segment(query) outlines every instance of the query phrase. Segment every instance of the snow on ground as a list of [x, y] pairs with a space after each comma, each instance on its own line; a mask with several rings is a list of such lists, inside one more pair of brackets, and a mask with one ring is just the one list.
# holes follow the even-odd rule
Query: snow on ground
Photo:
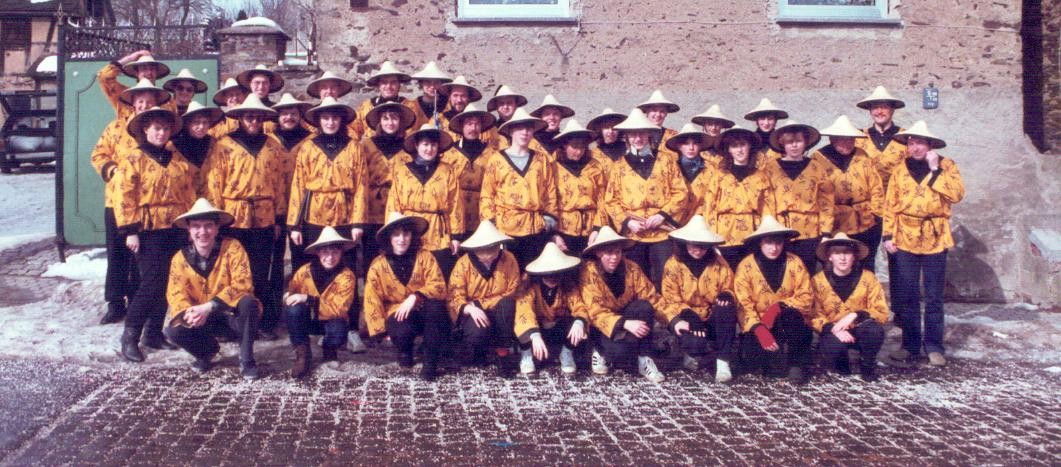
[[106, 249], [101, 248], [75, 254], [67, 258], [65, 263], [52, 263], [42, 275], [44, 277], [65, 278], [77, 281], [93, 281], [102, 283], [106, 276]]
[[0, 209], [0, 251], [46, 238], [55, 234], [55, 173], [21, 173], [0, 176], [0, 200], [3, 200], [3, 209]]

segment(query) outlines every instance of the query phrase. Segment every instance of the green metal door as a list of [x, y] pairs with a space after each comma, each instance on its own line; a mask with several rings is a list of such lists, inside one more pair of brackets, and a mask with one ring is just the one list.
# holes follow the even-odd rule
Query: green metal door
[[[104, 215], [103, 182], [90, 164], [90, 156], [103, 130], [115, 117], [115, 113], [101, 90], [96, 78], [97, 73], [108, 61], [81, 61], [69, 60], [64, 62], [63, 70], [62, 103], [63, 133], [61, 173], [56, 175], [61, 197], [56, 203], [61, 209], [57, 227], [59, 237], [68, 245], [102, 245], [104, 241]], [[213, 106], [209, 97], [216, 91], [218, 79], [218, 63], [216, 58], [200, 59], [188, 59], [164, 60], [172, 71], [171, 75], [156, 84], [160, 85], [171, 78], [182, 68], [188, 68], [197, 77], [208, 83], [208, 91], [195, 97], [204, 105]], [[118, 80], [129, 86], [135, 84], [131, 78], [123, 76]]]

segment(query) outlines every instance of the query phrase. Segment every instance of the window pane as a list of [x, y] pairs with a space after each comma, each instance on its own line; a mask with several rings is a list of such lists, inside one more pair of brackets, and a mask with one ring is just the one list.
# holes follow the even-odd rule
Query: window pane
[[558, 5], [559, 0], [468, 0], [469, 5]]

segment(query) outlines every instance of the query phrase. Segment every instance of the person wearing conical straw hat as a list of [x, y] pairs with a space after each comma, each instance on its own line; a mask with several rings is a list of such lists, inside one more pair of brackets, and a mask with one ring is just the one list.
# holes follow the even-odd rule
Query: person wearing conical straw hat
[[405, 138], [403, 149], [413, 157], [407, 162], [392, 164], [391, 185], [387, 198], [386, 211], [421, 217], [428, 221], [428, 227], [421, 238], [422, 246], [433, 253], [444, 275], [448, 276], [457, 260], [461, 236], [465, 233], [463, 200], [460, 194], [460, 175], [452, 165], [441, 162], [441, 155], [453, 144], [448, 134], [438, 129], [432, 124], [425, 124]]
[[411, 75], [411, 79], [416, 80], [421, 90], [421, 95], [415, 100], [416, 104], [413, 108], [417, 118], [413, 128], [419, 128], [425, 124], [430, 123], [436, 128], [442, 128], [439, 117], [447, 103], [447, 97], [441, 93], [441, 86], [454, 80], [440, 69], [435, 61], [430, 61], [419, 71]]
[[595, 158], [607, 163], [606, 165], [609, 169], [613, 164], [621, 159], [627, 152], [627, 144], [620, 136], [619, 131], [613, 128], [626, 119], [626, 115], [614, 111], [610, 108], [605, 108], [602, 112], [587, 123], [586, 128], [596, 133], [598, 137], [592, 150]]
[[806, 383], [804, 368], [811, 363], [810, 345], [813, 339], [813, 332], [809, 325], [813, 313], [814, 297], [810, 276], [803, 262], [795, 255], [787, 251], [789, 241], [799, 236], [799, 232], [783, 225], [771, 215], [763, 217], [757, 229], [745, 238], [745, 244], [752, 251], [736, 268], [734, 278], [734, 294], [738, 303], [738, 320], [741, 332], [740, 343], [743, 367], [754, 373], [762, 372], [765, 376], [778, 377], [785, 375], [774, 371], [786, 367], [788, 380], [797, 385]]
[[[238, 84], [234, 78], [227, 78], [218, 89], [211, 100], [220, 108], [225, 109], [229, 109], [237, 107], [243, 102], [248, 94], [247, 90]], [[237, 119], [226, 117], [210, 130], [210, 135], [216, 139], [220, 139], [239, 128], [239, 123]]]
[[321, 76], [315, 79], [308, 84], [306, 89], [306, 93], [313, 98], [322, 99], [325, 97], [331, 97], [335, 99], [339, 99], [352, 91], [353, 87], [351, 82], [338, 76], [330, 71], [324, 71]]
[[365, 268], [378, 255], [379, 249], [375, 239], [377, 230], [384, 224], [386, 213], [386, 205], [392, 182], [391, 176], [394, 165], [407, 163], [412, 157], [401, 149], [407, 131], [415, 121], [415, 113], [406, 106], [396, 102], [384, 102], [372, 109], [366, 116], [366, 125], [374, 135], [361, 139], [360, 150], [366, 166], [366, 193], [364, 234], [361, 242]]
[[[813, 153], [812, 158], [826, 160], [832, 167], [833, 185], [835, 189], [835, 207], [833, 232], [843, 232], [868, 246], [873, 253], [878, 250], [881, 240], [881, 217], [883, 213], [884, 190], [874, 163], [857, 145], [856, 140], [866, 138], [865, 134], [854, 126], [845, 115], [841, 115], [831, 126], [821, 130], [822, 134], [828, 136], [830, 144]], [[861, 267], [875, 272], [875, 254], [862, 258]]]
[[164, 334], [174, 343], [195, 357], [193, 368], [200, 373], [211, 369], [213, 358], [219, 353], [220, 347], [216, 338], [217, 334], [238, 336], [240, 370], [244, 379], [254, 380], [260, 377], [254, 354], [254, 343], [262, 305], [255, 297], [247, 253], [236, 239], [219, 237], [219, 231], [234, 221], [230, 214], [213, 206], [204, 198], [199, 198], [188, 211], [180, 215], [174, 223], [191, 240], [167, 261], [169, 280], [165, 293], [168, 309]]
[[859, 350], [860, 356], [861, 379], [869, 382], [877, 380], [877, 355], [883, 344], [885, 333], [883, 326], [888, 320], [890, 315], [881, 286], [873, 272], [860, 267], [859, 262], [870, 255], [870, 250], [865, 244], [840, 232], [834, 237], [824, 239], [817, 252], [826, 267], [812, 278], [815, 296], [814, 316], [811, 323], [816, 332], [820, 333], [819, 345], [823, 365], [843, 375], [851, 373], [847, 355], [849, 349]]
[[779, 125], [771, 135], [770, 146], [782, 154], [781, 158], [768, 162], [762, 169], [773, 187], [770, 210], [783, 224], [801, 233], [789, 246], [789, 251], [802, 259], [808, 271], [817, 271], [817, 260], [814, 253], [822, 236], [831, 235], [834, 227], [835, 195], [831, 165], [824, 158], [809, 158], [806, 153], [820, 141], [820, 133], [812, 126], [799, 123], [790, 119]]
[[[216, 141], [208, 132], [224, 117], [222, 110], [215, 107], [206, 107], [194, 100], [189, 106], [187, 111], [181, 116], [182, 128], [172, 139], [173, 145], [186, 159], [198, 169], [202, 167], [212, 152]], [[200, 169], [196, 182], [196, 192], [197, 196], [203, 195], [205, 188], [205, 179]]]
[[661, 382], [666, 378], [657, 368], [651, 356], [653, 352], [653, 325], [657, 311], [662, 309], [663, 303], [656, 289], [635, 261], [625, 257], [624, 251], [634, 246], [635, 242], [618, 234], [610, 226], [603, 226], [581, 255], [588, 260], [580, 270], [579, 281], [581, 289], [582, 302], [587, 308], [586, 312], [598, 336], [595, 349], [591, 357], [592, 371], [596, 374], [607, 374], [612, 367], [624, 367], [629, 369], [635, 364], [640, 375], [653, 382]]
[[498, 128], [512, 118], [517, 108], [527, 105], [528, 101], [524, 95], [516, 93], [508, 85], [501, 85], [495, 90], [495, 94], [487, 102], [487, 111], [493, 112], [497, 112], [496, 124], [495, 128], [488, 131], [483, 139], [491, 142], [492, 147], [497, 150], [503, 149], [509, 146], [509, 141], [506, 136], [497, 131]]
[[670, 159], [674, 155], [668, 151], [658, 155], [651, 136], [660, 133], [658, 126], [647, 118], [641, 110], [634, 108], [625, 121], [615, 126], [627, 142], [629, 151], [620, 162], [616, 162], [608, 176], [608, 184], [603, 205], [612, 226], [637, 243], [626, 255], [636, 263], [647, 267], [647, 272], [658, 288], [664, 265], [671, 252], [671, 247], [667, 237], [667, 231], [679, 226], [676, 220], [684, 210], [687, 199], [687, 190], [677, 163]]
[[[263, 104], [256, 94], [251, 93], [240, 106], [226, 110], [226, 116], [238, 120], [239, 128], [218, 141], [215, 147], [216, 153], [210, 156], [203, 165], [205, 196], [212, 204], [234, 216], [235, 222], [226, 229], [226, 234], [240, 241], [249, 256], [255, 291], [268, 291], [274, 240], [278, 238], [282, 230], [279, 224], [284, 219], [287, 208], [285, 200], [290, 176], [282, 161], [283, 148], [279, 141], [265, 134], [264, 123], [276, 118], [276, 111]], [[280, 319], [279, 294], [259, 293], [265, 309], [259, 325], [265, 338], [275, 338], [274, 329]]]
[[715, 358], [715, 381], [724, 383], [732, 379], [731, 364], [735, 349], [737, 321], [737, 305], [733, 290], [733, 274], [730, 267], [714, 248], [723, 243], [725, 239], [711, 230], [702, 215], [695, 215], [682, 227], [670, 233], [675, 249], [674, 256], [667, 261], [664, 271], [661, 293], [664, 303], [657, 314], [662, 324], [666, 325], [675, 334], [683, 355], [683, 366], [690, 371], [699, 370], [704, 360], [713, 354]]
[[568, 121], [563, 131], [554, 138], [555, 143], [558, 148], [556, 156], [555, 177], [558, 211], [557, 225], [553, 240], [561, 249], [572, 254], [579, 255], [588, 243], [588, 238], [595, 229], [607, 224], [607, 218], [601, 202], [604, 198], [607, 180], [605, 163], [593, 158], [588, 148], [589, 144], [594, 138], [594, 133], [582, 127], [577, 120], [573, 119]]
[[516, 257], [507, 249], [502, 249], [502, 243], [510, 242], [512, 238], [498, 230], [490, 220], [483, 220], [474, 233], [461, 244], [461, 248], [469, 252], [458, 260], [449, 278], [449, 290], [448, 307], [450, 317], [457, 329], [462, 350], [461, 360], [464, 365], [482, 366], [486, 364], [486, 351], [489, 346], [507, 349], [516, 342], [514, 323], [516, 310], [516, 299], [521, 273]]
[[[480, 109], [474, 104], [467, 104], [462, 112], [452, 116], [449, 120], [449, 134], [457, 134], [455, 142], [451, 148], [442, 155], [442, 161], [453, 166], [459, 176], [461, 197], [464, 204], [464, 224], [466, 228], [478, 225], [480, 220], [479, 208], [483, 178], [487, 163], [496, 152], [485, 138], [485, 132], [493, 129], [495, 118], [491, 113]], [[463, 240], [467, 235], [457, 235], [456, 240]], [[460, 88], [454, 88], [455, 92]]]
[[444, 84], [440, 86], [440, 92], [447, 97], [446, 111], [441, 112], [439, 117], [440, 123], [440, 128], [450, 133], [450, 136], [455, 140], [460, 139], [460, 132], [450, 129], [451, 120], [457, 115], [465, 111], [468, 105], [471, 103], [480, 101], [483, 97], [481, 92], [477, 89], [469, 84], [466, 78], [462, 75], [458, 75], [453, 81]]
[[541, 254], [526, 267], [525, 285], [516, 302], [515, 333], [520, 342], [521, 356], [520, 369], [523, 374], [535, 372], [535, 360], [543, 361], [549, 357], [551, 349], [560, 348], [559, 357], [562, 374], [572, 374], [576, 372], [575, 353], [588, 338], [588, 316], [582, 303], [578, 283], [578, 268], [581, 263], [580, 257], [567, 255], [553, 242], [546, 244]]
[[207, 92], [207, 83], [195, 77], [193, 73], [187, 68], [182, 68], [177, 75], [163, 83], [163, 88], [172, 93], [174, 100], [176, 110], [179, 115], [183, 115], [187, 110], [189, 105], [193, 100], [196, 94]]
[[251, 94], [255, 95], [265, 106], [271, 106], [275, 103], [270, 100], [270, 94], [277, 93], [283, 89], [285, 82], [283, 77], [279, 73], [268, 69], [265, 65], [259, 64], [253, 68], [238, 73], [235, 79], [239, 84]]
[[653, 135], [653, 146], [658, 150], [662, 150], [665, 146], [666, 141], [675, 135], [678, 132], [664, 126], [664, 122], [668, 114], [678, 112], [681, 107], [666, 98], [659, 89], [655, 89], [648, 100], [636, 105], [653, 124], [662, 131]]
[[559, 147], [554, 143], [554, 139], [561, 131], [561, 120], [574, 116], [576, 112], [571, 108], [561, 103], [551, 94], [547, 94], [543, 100], [542, 104], [530, 113], [534, 117], [542, 119], [546, 123], [546, 127], [536, 132], [534, 138], [545, 151], [547, 154], [553, 154]]
[[295, 356], [290, 375], [297, 379], [307, 376], [312, 369], [312, 353], [310, 343], [310, 334], [323, 335], [322, 346], [322, 361], [336, 361], [338, 349], [346, 343], [349, 326], [349, 310], [354, 303], [357, 293], [357, 278], [354, 272], [342, 263], [343, 253], [355, 247], [355, 243], [337, 232], [334, 228], [327, 226], [315, 242], [305, 248], [306, 254], [319, 257], [316, 261], [303, 265], [294, 272], [283, 295], [284, 317]]
[[140, 282], [129, 303], [121, 344], [122, 356], [129, 361], [142, 362], [144, 357], [138, 346], [142, 333], [145, 346], [156, 349], [173, 349], [162, 334], [164, 315], [168, 260], [184, 243], [184, 236], [174, 225], [174, 220], [194, 204], [198, 168], [191, 164], [169, 143], [170, 137], [181, 125], [180, 118], [169, 110], [156, 107], [140, 113], [129, 121], [126, 131], [136, 139], [138, 146], [118, 161], [115, 179], [119, 196], [114, 205], [115, 222], [119, 233], [125, 237], [125, 245], [134, 253], [140, 275]]
[[[965, 195], [965, 187], [954, 159], [941, 157], [937, 150], [946, 146], [946, 142], [929, 131], [925, 121], [918, 121], [908, 129], [899, 132], [893, 137], [907, 146], [908, 158], [892, 172], [885, 197], [883, 231], [884, 246], [894, 264], [892, 278], [899, 293], [893, 307], [897, 321], [903, 329], [902, 350], [891, 356], [897, 360], [917, 358], [923, 346], [932, 366], [945, 366], [943, 290], [945, 282], [947, 251], [955, 245], [950, 223], [953, 205], [962, 201]], [[924, 289], [924, 325], [922, 333], [921, 297], [918, 292], [922, 285]]]
[[710, 153], [705, 154], [705, 149], [712, 144], [711, 138], [696, 123], [686, 123], [676, 135], [667, 141], [666, 147], [679, 155], [673, 160], [682, 176], [686, 193], [686, 203], [682, 210], [675, 219], [679, 223], [684, 224], [703, 207], [703, 197], [707, 194], [709, 182], [717, 169], [718, 162], [714, 160]]
[[424, 380], [431, 381], [437, 378], [440, 358], [448, 352], [451, 324], [445, 301], [447, 297], [446, 280], [432, 254], [421, 247], [420, 238], [427, 229], [427, 221], [421, 217], [403, 215], [395, 212], [388, 215], [387, 223], [377, 231], [377, 240], [382, 254], [372, 260], [365, 282], [364, 314], [369, 336], [376, 336], [386, 332], [397, 350], [399, 367], [410, 368], [414, 363], [413, 351], [415, 338], [420, 334], [423, 338], [424, 359], [420, 374]]
[[536, 257], [555, 229], [558, 209], [555, 176], [550, 155], [531, 147], [532, 135], [546, 125], [543, 121], [530, 115], [522, 107], [517, 109], [512, 117], [499, 128], [500, 133], [511, 139], [512, 145], [492, 155], [486, 163], [481, 190], [481, 197], [479, 206], [480, 218], [495, 223], [500, 231], [512, 237], [511, 250], [522, 267]]
[[[123, 117], [123, 126], [132, 110], [119, 97], [128, 87], [118, 81], [118, 77], [124, 74], [134, 79], [138, 83], [143, 80], [153, 85], [155, 81], [166, 76], [170, 73], [169, 67], [153, 58], [150, 51], [144, 50], [139, 50], [106, 65], [98, 72], [96, 78], [104, 95], [110, 103], [118, 117]], [[157, 99], [149, 107], [156, 105], [172, 110], [176, 109], [174, 101], [166, 102], [162, 99]], [[169, 100], [168, 93], [165, 100]]]
[[757, 106], [745, 114], [744, 118], [755, 123], [755, 131], [760, 142], [759, 146], [753, 148], [753, 152], [764, 152], [765, 158], [771, 160], [780, 157], [780, 152], [773, 149], [769, 144], [771, 136], [779, 120], [790, 118], [786, 111], [775, 106], [769, 99], [764, 97], [762, 98]]
[[725, 238], [725, 242], [717, 247], [725, 260], [731, 267], [735, 267], [748, 253], [742, 241], [757, 228], [759, 220], [766, 214], [772, 214], [772, 194], [770, 182], [765, 173], [758, 168], [763, 155], [752, 150], [758, 143], [758, 136], [754, 131], [734, 126], [722, 132], [719, 144], [723, 155], [717, 171], [710, 181], [700, 212], [715, 231]]
[[880, 176], [884, 189], [887, 189], [890, 177], [895, 168], [903, 163], [907, 156], [905, 144], [893, 137], [904, 129], [893, 121], [895, 110], [905, 108], [905, 102], [893, 96], [882, 86], [877, 86], [871, 94], [858, 102], [856, 106], [869, 112], [873, 123], [862, 131], [869, 137], [857, 141], [858, 147], [864, 151], [874, 163]]
[[704, 145], [704, 149], [716, 155], [720, 154], [720, 149], [717, 144], [719, 141], [723, 130], [734, 126], [735, 122], [721, 112], [719, 104], [714, 104], [709, 107], [707, 111], [692, 117], [691, 121], [695, 124], [702, 126], [704, 133], [708, 135], [709, 139], [708, 144]]
[[377, 89], [378, 95], [364, 100], [356, 109], [357, 118], [349, 124], [351, 135], [355, 140], [360, 141], [363, 136], [373, 136], [373, 130], [367, 126], [367, 114], [377, 105], [387, 102], [395, 102], [406, 106], [415, 113], [417, 106], [415, 100], [407, 99], [400, 94], [402, 84], [410, 82], [412, 78], [407, 74], [397, 69], [389, 59], [381, 64], [379, 69], [373, 72], [366, 80], [366, 84]]

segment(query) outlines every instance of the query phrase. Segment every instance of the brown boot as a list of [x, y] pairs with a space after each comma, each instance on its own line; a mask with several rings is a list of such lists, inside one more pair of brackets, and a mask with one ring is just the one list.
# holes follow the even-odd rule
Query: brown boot
[[308, 375], [312, 367], [312, 354], [309, 343], [294, 346], [295, 355], [294, 362], [291, 372], [292, 378], [301, 379]]

